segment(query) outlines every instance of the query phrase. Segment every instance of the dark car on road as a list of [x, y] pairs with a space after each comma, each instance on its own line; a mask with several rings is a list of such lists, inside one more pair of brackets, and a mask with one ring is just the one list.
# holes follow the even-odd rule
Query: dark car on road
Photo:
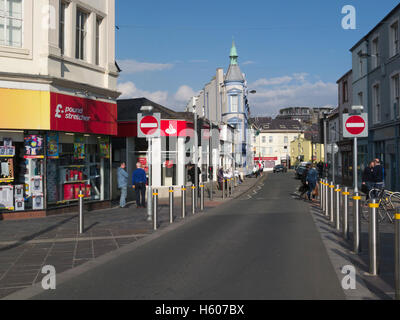
[[285, 166], [281, 165], [276, 165], [273, 169], [273, 173], [281, 172], [283, 173], [287, 172], [287, 168]]
[[296, 169], [295, 174], [295, 178], [297, 179], [301, 179], [301, 178], [303, 174], [306, 169], [306, 167], [304, 166], [300, 166]]

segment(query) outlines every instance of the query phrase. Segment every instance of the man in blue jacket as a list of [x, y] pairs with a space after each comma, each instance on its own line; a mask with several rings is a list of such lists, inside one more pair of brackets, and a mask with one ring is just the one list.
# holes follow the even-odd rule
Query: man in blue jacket
[[117, 176], [118, 188], [119, 188], [121, 192], [120, 197], [120, 207], [125, 209], [126, 205], [127, 190], [128, 182], [128, 173], [125, 171], [126, 165], [123, 161], [117, 171]]
[[317, 182], [318, 178], [318, 174], [315, 168], [315, 166], [316, 165], [312, 164], [310, 169], [307, 174], [306, 181], [307, 184], [309, 188], [307, 194], [309, 202], [310, 200], [311, 202], [311, 195], [314, 190], [316, 187]]
[[141, 168], [141, 164], [139, 161], [136, 165], [137, 169], [133, 172], [132, 179], [132, 185], [135, 190], [136, 198], [136, 202], [137, 208], [144, 208], [146, 207], [145, 200], [145, 195], [147, 179], [145, 170]]

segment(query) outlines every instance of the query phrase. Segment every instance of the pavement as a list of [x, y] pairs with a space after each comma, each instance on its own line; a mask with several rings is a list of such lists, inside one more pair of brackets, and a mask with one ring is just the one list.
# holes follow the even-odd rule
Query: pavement
[[[97, 260], [101, 257], [118, 250], [125, 246], [152, 235], [170, 226], [168, 200], [160, 200], [158, 210], [158, 231], [153, 231], [153, 222], [146, 222], [147, 214], [146, 209], [137, 209], [133, 203], [129, 208], [122, 209], [118, 207], [110, 209], [88, 212], [84, 214], [85, 227], [83, 235], [79, 234], [79, 222], [77, 213], [54, 216], [36, 219], [13, 221], [0, 221], [0, 299], [13, 293], [33, 286], [41, 282], [44, 276], [41, 272], [43, 266], [48, 265], [54, 266], [58, 275], [67, 271]], [[224, 203], [228, 202], [252, 188], [260, 179], [250, 178], [245, 180], [243, 184], [236, 188], [231, 198], [222, 199], [222, 192], [214, 189], [213, 201], [205, 199], [205, 212]], [[186, 219], [181, 219], [181, 211], [180, 198], [176, 195], [174, 206], [174, 224], [181, 224], [191, 219], [191, 200], [190, 191], [187, 193]]]
[[[378, 276], [373, 276], [369, 274], [369, 237], [368, 239], [369, 226], [368, 221], [361, 217], [361, 222], [360, 245], [361, 251], [358, 255], [353, 253], [353, 228], [352, 201], [349, 202], [349, 239], [345, 240], [342, 236], [342, 232], [336, 230], [335, 226], [329, 222], [320, 208], [319, 203], [311, 205], [311, 212], [332, 260], [337, 271], [341, 270], [344, 265], [351, 265], [355, 267], [357, 274], [357, 290], [346, 291], [347, 299], [366, 299], [389, 300], [394, 299], [395, 288], [394, 287], [395, 279], [394, 268], [395, 264], [394, 259], [394, 225], [387, 222], [382, 223], [378, 225], [379, 231], [379, 268]], [[341, 226], [343, 225], [341, 220]]]
[[260, 180], [258, 185], [246, 192], [184, 222], [175, 224], [66, 272], [57, 277], [57, 290], [43, 291], [39, 285], [19, 291], [6, 298], [13, 299], [80, 299], [190, 300], [225, 300], [252, 299], [256, 300], [305, 299], [345, 299], [346, 295], [340, 284], [340, 280], [317, 227], [311, 212], [312, 205], [292, 197], [294, 183], [293, 173], [285, 174], [270, 174]]

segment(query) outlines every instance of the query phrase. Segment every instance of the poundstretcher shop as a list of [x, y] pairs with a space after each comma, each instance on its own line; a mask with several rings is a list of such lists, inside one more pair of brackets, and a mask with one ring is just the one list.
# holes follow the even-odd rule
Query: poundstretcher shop
[[110, 207], [111, 191], [111, 136], [117, 134], [117, 106], [115, 100], [96, 98], [49, 86], [39, 86], [39, 90], [30, 90], [11, 88], [0, 88], [0, 109], [2, 115], [0, 119], [0, 160], [1, 164], [0, 185], [0, 219], [14, 219], [32, 217], [39, 217], [76, 210], [79, 192], [83, 192], [86, 205], [91, 209]]

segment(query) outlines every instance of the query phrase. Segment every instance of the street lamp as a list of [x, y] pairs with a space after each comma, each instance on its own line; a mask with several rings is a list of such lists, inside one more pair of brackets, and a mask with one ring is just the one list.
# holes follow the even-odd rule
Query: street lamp
[[[148, 152], [147, 156], [148, 164], [148, 191], [147, 212], [147, 221], [152, 221], [152, 139], [153, 138], [150, 137], [146, 138], [148, 143]], [[147, 114], [151, 114], [153, 110], [153, 106], [142, 106], [140, 109], [141, 112]], [[136, 189], [135, 192], [139, 192]]]

